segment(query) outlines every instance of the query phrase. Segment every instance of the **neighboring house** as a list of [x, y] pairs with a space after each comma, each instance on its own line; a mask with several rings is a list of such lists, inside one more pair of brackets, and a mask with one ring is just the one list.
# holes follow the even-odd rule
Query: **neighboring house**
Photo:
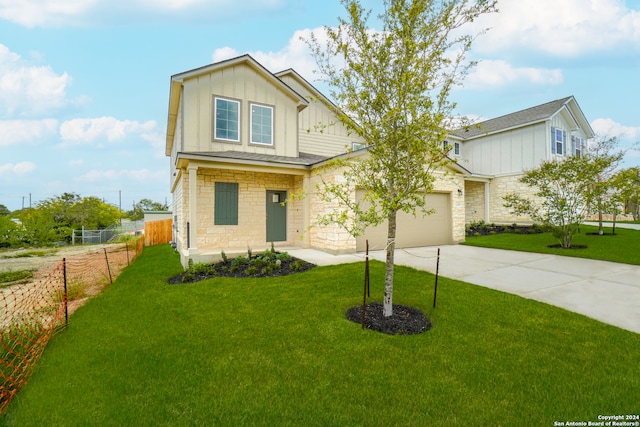
[[466, 223], [482, 220], [488, 223], [502, 223], [529, 222], [529, 217], [515, 217], [504, 205], [504, 196], [509, 193], [530, 194], [534, 192], [530, 187], [519, 182], [524, 173], [537, 167], [544, 161], [559, 160], [567, 156], [580, 155], [585, 148], [587, 140], [594, 137], [593, 131], [574, 97], [571, 96], [479, 123], [466, 129], [455, 132], [450, 135], [450, 143], [455, 144], [454, 155], [461, 166], [470, 171], [470, 175], [465, 177], [465, 189]]
[[[386, 231], [384, 224], [355, 239], [337, 226], [320, 226], [315, 223], [319, 215], [336, 207], [321, 201], [316, 188], [321, 178], [329, 181], [342, 179], [339, 171], [326, 172], [321, 167], [334, 156], [367, 156], [364, 142], [347, 130], [336, 118], [330, 101], [293, 70], [271, 73], [248, 54], [171, 76], [166, 147], [166, 155], [170, 156], [171, 190], [173, 195], [174, 239], [184, 265], [190, 260], [207, 261], [219, 258], [222, 250], [229, 255], [263, 250], [273, 244], [277, 247], [310, 247], [333, 253], [348, 253], [363, 250], [367, 238], [372, 249], [384, 249]], [[453, 144], [452, 156], [458, 160], [441, 173], [431, 194], [427, 195], [427, 207], [436, 209], [433, 215], [415, 217], [402, 213], [398, 216], [397, 248], [456, 243], [464, 240], [464, 222], [479, 219], [511, 222], [499, 199], [526, 169], [533, 167], [542, 160], [565, 154], [573, 139], [579, 147], [579, 138], [591, 138], [593, 134], [573, 98], [566, 99], [522, 112], [522, 118], [501, 118], [482, 123], [482, 127], [452, 134], [449, 143]], [[550, 140], [552, 129], [559, 138], [552, 149]], [[354, 188], [353, 197], [362, 198], [361, 192]], [[535, 114], [525, 112], [542, 110]]]

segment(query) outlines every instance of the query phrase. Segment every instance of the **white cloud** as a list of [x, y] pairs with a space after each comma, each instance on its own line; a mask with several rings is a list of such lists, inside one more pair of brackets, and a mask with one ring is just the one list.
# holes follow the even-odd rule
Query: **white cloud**
[[56, 133], [58, 128], [58, 121], [54, 119], [45, 119], [41, 120], [8, 120], [0, 121], [0, 135], [3, 135], [0, 139], [0, 147], [5, 146], [22, 143], [37, 143], [38, 141], [53, 137]]
[[70, 0], [0, 0], [0, 18], [28, 27], [87, 26], [101, 24], [119, 24], [123, 22], [149, 22], [172, 19], [181, 16], [194, 20], [218, 21], [232, 17], [243, 17], [249, 13], [257, 15], [266, 12], [279, 10], [287, 7], [287, 0], [243, 0], [241, 5], [232, 0]]
[[96, 141], [100, 143], [104, 141], [111, 142], [121, 141], [131, 136], [138, 136], [149, 141], [149, 135], [153, 133], [157, 128], [157, 123], [153, 120], [142, 122], [126, 120], [119, 120], [113, 117], [100, 117], [98, 118], [82, 118], [74, 119], [63, 122], [60, 126], [60, 135], [65, 146], [70, 145], [89, 144]]
[[36, 164], [32, 162], [21, 162], [16, 164], [8, 163], [0, 166], [0, 175], [17, 175], [22, 176], [30, 173], [36, 169]]
[[67, 98], [66, 90], [71, 83], [72, 79], [67, 73], [58, 74], [52, 70], [50, 66], [41, 66], [32, 64], [24, 59], [19, 55], [11, 51], [4, 45], [0, 44], [0, 114], [11, 116], [25, 116], [42, 114], [65, 106], [74, 102], [83, 102], [78, 100], [74, 101]]
[[[311, 83], [318, 79], [318, 75], [313, 72], [316, 68], [316, 64], [307, 45], [303, 39], [309, 39], [312, 33], [321, 41], [326, 38], [323, 27], [313, 29], [306, 29], [295, 31], [293, 35], [289, 40], [288, 44], [282, 50], [265, 52], [261, 51], [255, 51], [247, 52], [256, 60], [272, 72], [277, 72], [292, 68]], [[230, 47], [224, 47], [215, 50], [212, 56], [213, 62], [216, 62], [234, 57], [242, 54]]]
[[640, 51], [640, 11], [628, 8], [623, 0], [599, 0], [595, 1], [575, 0], [515, 0], [498, 3], [499, 13], [486, 15], [477, 20], [472, 26], [477, 29], [490, 27], [489, 32], [479, 37], [474, 45], [474, 51], [484, 54], [492, 54], [506, 51], [539, 52], [559, 57], [568, 58], [586, 55], [599, 55], [617, 48], [622, 50], [629, 49]]
[[76, 181], [85, 182], [123, 181], [127, 182], [134, 181], [139, 183], [142, 182], [155, 183], [159, 181], [163, 182], [167, 179], [166, 175], [166, 171], [151, 171], [147, 169], [131, 170], [98, 170], [94, 169], [82, 175], [75, 178]]
[[550, 69], [523, 67], [519, 68], [514, 67], [506, 61], [500, 60], [483, 60], [474, 68], [464, 81], [464, 86], [468, 88], [482, 88], [502, 86], [514, 84], [556, 85], [563, 83], [563, 77], [562, 70], [558, 69]]
[[591, 121], [591, 126], [595, 132], [595, 133], [604, 137], [616, 137], [624, 139], [635, 140], [640, 139], [640, 126], [636, 127], [623, 125], [609, 118], [599, 118]]

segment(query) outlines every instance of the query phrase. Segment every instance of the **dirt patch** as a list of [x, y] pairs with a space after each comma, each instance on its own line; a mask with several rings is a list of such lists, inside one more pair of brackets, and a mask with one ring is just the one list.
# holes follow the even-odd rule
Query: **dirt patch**
[[[8, 271], [27, 270], [36, 270], [34, 271], [48, 270], [56, 266], [63, 259], [98, 251], [110, 245], [91, 245], [89, 246], [81, 245], [75, 246], [67, 246], [56, 248], [37, 248], [10, 250], [6, 250], [0, 251], [0, 272]], [[20, 256], [32, 252], [42, 253], [45, 255], [39, 256]]]

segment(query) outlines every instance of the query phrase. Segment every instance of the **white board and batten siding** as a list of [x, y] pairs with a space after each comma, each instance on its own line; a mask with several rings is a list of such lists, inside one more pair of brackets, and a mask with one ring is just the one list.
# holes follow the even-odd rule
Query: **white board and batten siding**
[[301, 95], [310, 101], [309, 105], [299, 113], [299, 152], [331, 157], [343, 153], [349, 150], [354, 142], [363, 142], [361, 138], [349, 131], [335, 116], [329, 107], [319, 100], [317, 95], [313, 93], [292, 74], [280, 75], [281, 80]]
[[[403, 212], [398, 212], [397, 217], [396, 242], [396, 248], [405, 248], [451, 244], [453, 243], [452, 230], [451, 193], [431, 193], [426, 196], [426, 209], [435, 209], [431, 215], [425, 215], [419, 210], [414, 215]], [[369, 250], [385, 250], [389, 223], [385, 220], [381, 225], [367, 229], [363, 235], [356, 238], [356, 250], [360, 252], [366, 250], [366, 241], [369, 240]], [[356, 191], [356, 197], [361, 201], [363, 197], [363, 191]]]
[[496, 175], [516, 173], [536, 167], [540, 162], [548, 157], [547, 135], [550, 131], [546, 123], [540, 123], [483, 137], [482, 138], [469, 141], [464, 143], [464, 157], [470, 160], [461, 162], [464, 167], [482, 175]]

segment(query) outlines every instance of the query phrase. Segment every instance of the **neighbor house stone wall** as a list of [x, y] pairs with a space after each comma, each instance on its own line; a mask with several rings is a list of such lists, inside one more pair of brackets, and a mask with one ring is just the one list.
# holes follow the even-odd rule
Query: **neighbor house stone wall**
[[522, 197], [526, 197], [535, 198], [535, 194], [536, 190], [525, 184], [519, 181], [523, 174], [512, 175], [493, 178], [490, 184], [490, 222], [495, 223], [529, 223], [533, 222], [529, 216], [518, 216], [513, 214], [510, 208], [504, 206], [505, 201], [504, 198], [507, 194], [515, 193]]
[[477, 221], [485, 220], [485, 182], [469, 181], [465, 181], [465, 192], [464, 196], [465, 200], [465, 219], [466, 223]]

